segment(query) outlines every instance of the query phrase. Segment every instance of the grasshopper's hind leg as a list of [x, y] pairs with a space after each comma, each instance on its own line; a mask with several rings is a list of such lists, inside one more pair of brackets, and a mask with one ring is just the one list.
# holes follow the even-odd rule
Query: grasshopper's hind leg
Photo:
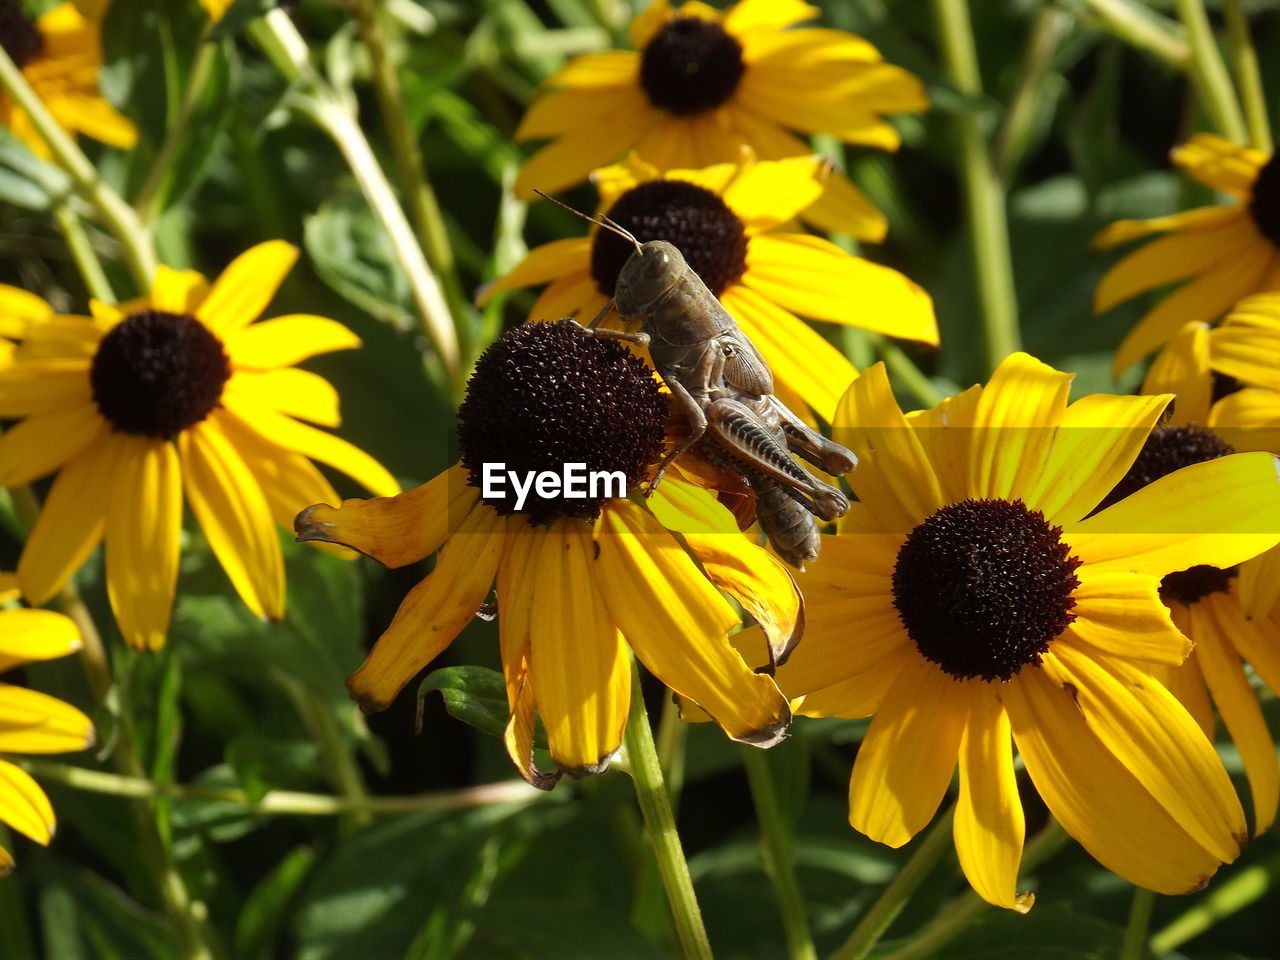
[[816, 432], [773, 395], [769, 399], [772, 408], [778, 416], [786, 438], [787, 445], [791, 451], [833, 476], [845, 475], [855, 469], [857, 458], [851, 451]]

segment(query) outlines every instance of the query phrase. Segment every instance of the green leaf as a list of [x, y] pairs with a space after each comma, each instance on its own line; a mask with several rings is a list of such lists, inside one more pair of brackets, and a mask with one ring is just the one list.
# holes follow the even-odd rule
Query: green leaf
[[305, 220], [304, 243], [317, 274], [332, 289], [355, 306], [393, 325], [404, 327], [409, 323], [409, 292], [406, 279], [398, 266], [387, 235], [361, 198], [352, 194], [339, 194], [323, 204], [317, 212]]
[[423, 679], [418, 689], [419, 717], [420, 722], [422, 703], [429, 692], [439, 691], [451, 716], [485, 733], [502, 738], [508, 719], [508, 702], [503, 675], [497, 671], [477, 666], [458, 666], [435, 670]]
[[310, 847], [298, 846], [292, 850], [249, 891], [236, 922], [234, 942], [236, 956], [244, 958], [275, 956], [280, 954], [274, 948], [274, 943], [287, 915], [291, 901], [295, 898], [303, 882], [309, 875], [316, 861], [316, 854]]
[[235, 738], [227, 747], [226, 760], [234, 771], [240, 785], [255, 803], [271, 789], [303, 789], [313, 786], [322, 780], [319, 747], [314, 742], [303, 740], [284, 740], [254, 733]]

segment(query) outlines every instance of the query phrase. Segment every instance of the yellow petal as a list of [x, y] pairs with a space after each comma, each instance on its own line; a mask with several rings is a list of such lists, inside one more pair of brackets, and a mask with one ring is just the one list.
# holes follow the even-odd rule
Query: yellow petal
[[1258, 836], [1269, 828], [1274, 821], [1280, 796], [1280, 764], [1277, 760], [1276, 747], [1260, 708], [1257, 696], [1244, 673], [1240, 659], [1232, 644], [1245, 618], [1236, 599], [1226, 594], [1214, 594], [1191, 606], [1190, 613], [1197, 658], [1214, 702], [1241, 757], [1250, 786], [1254, 815], [1254, 836]]
[[807, 717], [839, 717], [851, 719], [860, 719], [870, 716], [880, 708], [888, 692], [906, 666], [918, 661], [918, 654], [913, 647], [904, 646], [870, 669], [804, 695], [799, 702], [797, 712]]
[[80, 649], [82, 644], [79, 630], [70, 618], [54, 611], [34, 609], [10, 609], [0, 611], [0, 672], [26, 662], [51, 659], [67, 655]]
[[347, 679], [348, 689], [366, 713], [384, 710], [415, 674], [434, 659], [474, 617], [491, 589], [504, 543], [502, 520], [492, 508], [478, 504], [441, 550], [435, 569], [406, 596], [390, 626], [380, 637], [363, 665]]
[[628, 35], [631, 46], [638, 51], [643, 49], [663, 25], [673, 12], [668, 0], [652, 0], [643, 11], [633, 18], [629, 27]]
[[1112, 223], [1093, 238], [1090, 245], [1095, 250], [1103, 250], [1157, 233], [1175, 230], [1205, 230], [1215, 228], [1229, 221], [1242, 221], [1247, 214], [1239, 204], [1196, 208], [1161, 217], [1139, 220], [1123, 220]]
[[1191, 837], [1091, 731], [1076, 702], [1074, 692], [1051, 680], [1041, 668], [1027, 667], [999, 691], [1011, 721], [1015, 742], [1030, 778], [1056, 820], [1101, 864], [1136, 885], [1167, 894], [1194, 892], [1216, 872], [1220, 861]]
[[124, 434], [104, 434], [61, 470], [52, 487], [20, 557], [17, 571], [23, 594], [34, 604], [43, 604], [53, 597], [76, 571], [102, 539], [111, 485], [108, 481], [121, 467], [121, 451], [125, 441]]
[[797, 0], [740, 0], [725, 11], [723, 23], [725, 30], [735, 36], [756, 32], [780, 31], [802, 21], [814, 19], [820, 15], [820, 8]]
[[298, 515], [295, 525], [299, 540], [338, 543], [350, 547], [390, 568], [398, 568], [421, 560], [437, 550], [452, 530], [457, 530], [476, 502], [478, 492], [466, 483], [467, 471], [460, 465], [455, 465], [424, 484], [393, 497], [367, 500], [351, 499], [336, 507], [325, 504], [312, 505]]
[[1084, 644], [1093, 651], [1147, 662], [1177, 666], [1185, 660], [1191, 649], [1191, 642], [1176, 628], [1158, 594], [1159, 581], [1153, 576], [1115, 570], [1101, 571], [1086, 566], [1076, 571], [1081, 585], [1073, 592], [1075, 620], [1063, 636]]
[[0, 335], [8, 337], [19, 338], [24, 335], [29, 324], [46, 320], [54, 316], [54, 312], [51, 306], [38, 296], [22, 289], [4, 284], [0, 284]]
[[879, 707], [857, 754], [850, 785], [850, 825], [875, 840], [895, 848], [902, 846], [930, 821], [944, 796], [956, 766], [962, 736], [969, 716], [974, 684], [957, 681], [934, 665], [918, 658], [904, 668]]
[[796, 313], [936, 345], [938, 341], [937, 323], [931, 298], [924, 290], [895, 270], [852, 256], [822, 238], [797, 234], [755, 236], [748, 242], [747, 267], [742, 283]]
[[637, 78], [641, 58], [633, 51], [615, 50], [578, 56], [570, 60], [545, 82], [548, 87], [583, 89], [623, 86], [633, 84]]
[[233, 260], [214, 283], [207, 296], [199, 306], [195, 315], [219, 335], [227, 335], [249, 324], [262, 314], [298, 258], [298, 249], [285, 241], [268, 241], [254, 246]]
[[105, 535], [108, 597], [123, 637], [133, 648], [157, 651], [164, 644], [172, 612], [178, 569], [182, 516], [182, 470], [173, 444], [163, 440], [127, 435], [121, 441], [120, 464], [112, 480]]
[[1247, 385], [1274, 391], [1280, 390], [1280, 376], [1277, 372], [1274, 358], [1280, 346], [1280, 329], [1241, 323], [1228, 323], [1213, 331], [1209, 338], [1212, 344], [1212, 365], [1216, 370], [1239, 379]]
[[[1183, 664], [1177, 667], [1152, 665], [1152, 674], [1187, 708], [1206, 737], [1212, 741], [1215, 735], [1216, 721], [1214, 711], [1198, 660], [1194, 651]], [[1174, 620], [1185, 636], [1191, 632], [1189, 613], [1184, 606], [1180, 615], [1176, 609], [1181, 606], [1175, 602], [1170, 605], [1174, 613]]]
[[733, 612], [671, 535], [652, 516], [631, 501], [611, 501], [595, 525], [599, 556], [594, 559], [594, 575], [601, 588], [609, 613], [640, 660], [664, 684], [698, 704], [714, 718], [732, 739], [768, 747], [783, 737], [790, 718], [789, 705], [770, 677], [754, 673], [727, 639], [727, 631], [738, 622]]
[[79, 361], [87, 368], [96, 353], [104, 334], [114, 325], [88, 317], [68, 315], [60, 315], [28, 326], [17, 353], [22, 360]]
[[[1055, 433], [1065, 414], [1072, 375], [1059, 372], [1024, 353], [1016, 353], [1003, 360], [982, 392], [974, 413], [969, 480], [969, 496], [1012, 499], [1037, 486], [1048, 468]], [[1028, 501], [1028, 506], [1038, 508], [1040, 504]]]
[[907, 413], [907, 421], [912, 427], [938, 480], [944, 502], [956, 502], [969, 496], [969, 484], [972, 427], [983, 390], [982, 385], [975, 385], [961, 393], [944, 399], [934, 408]]
[[1271, 617], [1244, 621], [1238, 624], [1232, 639], [1235, 646], [1265, 684], [1273, 691], [1280, 691], [1280, 624], [1273, 613]]
[[[56, 821], [52, 806], [41, 788], [27, 773], [8, 761], [0, 760], [0, 819], [14, 829], [40, 844], [47, 845], [52, 838]], [[9, 867], [13, 862], [6, 852], [3, 859], [8, 862], [0, 866]]]
[[285, 367], [261, 372], [236, 371], [225, 386], [222, 399], [225, 404], [241, 409], [253, 407], [264, 408], [326, 426], [335, 427], [341, 423], [337, 390], [324, 378], [310, 371], [291, 367]]
[[240, 597], [256, 616], [271, 620], [283, 619], [285, 602], [285, 581], [283, 559], [276, 530], [264, 493], [244, 461], [215, 419], [209, 419], [181, 433], [179, 443], [187, 500], [212, 549]]
[[158, 265], [150, 294], [151, 305], [154, 310], [183, 315], [193, 315], [208, 293], [209, 287], [208, 281], [195, 270], [175, 270], [164, 265]]
[[1280, 542], [1280, 483], [1276, 457], [1262, 453], [1247, 453], [1189, 466], [1161, 478], [1068, 530], [1064, 538], [1076, 556], [1107, 571], [1128, 571], [1157, 577], [1201, 564], [1228, 568], [1261, 553]]
[[1247, 388], [1231, 394], [1216, 403], [1210, 411], [1209, 426], [1239, 452], [1280, 450], [1280, 393], [1259, 389]]
[[1034, 903], [1034, 894], [1017, 894], [1017, 879], [1025, 833], [1025, 822], [1013, 762], [1010, 722], [1003, 706], [987, 689], [978, 689], [973, 698], [970, 714], [959, 748], [959, 789], [953, 831], [958, 859], [969, 883], [982, 898], [993, 905], [1026, 913]]
[[944, 504], [938, 480], [921, 444], [894, 399], [883, 363], [877, 363], [863, 373], [850, 387], [842, 399], [834, 420], [833, 438], [853, 451], [860, 463], [848, 480], [859, 500], [867, 504], [885, 532], [906, 534]]
[[771, 161], [761, 161], [743, 166], [722, 191], [722, 199], [751, 232], [765, 231], [792, 220], [819, 198], [824, 189], [828, 171], [828, 161], [819, 155], [810, 155]]
[[1178, 425], [1198, 424], [1202, 426], [1208, 423], [1213, 384], [1210, 366], [1210, 341], [1209, 328], [1205, 323], [1193, 322], [1184, 325], [1153, 362], [1143, 382], [1142, 392], [1148, 394], [1171, 394], [1176, 396], [1171, 422]]
[[1242, 564], [1239, 570], [1239, 590], [1241, 603], [1248, 616], [1253, 619], [1263, 619], [1275, 606], [1280, 597], [1280, 548], [1274, 548]]
[[71, 705], [44, 693], [6, 684], [0, 684], [0, 752], [11, 753], [46, 754], [81, 750], [93, 744], [94, 737], [93, 725], [86, 715]]
[[1187, 143], [1171, 150], [1172, 161], [1189, 175], [1209, 187], [1241, 197], [1247, 197], [1251, 192], [1259, 170], [1267, 161], [1266, 155], [1260, 151], [1239, 145], [1215, 134], [1196, 134]]
[[509, 272], [484, 288], [477, 300], [478, 306], [483, 306], [495, 295], [500, 292], [548, 283], [572, 273], [580, 273], [589, 264], [593, 242], [592, 237], [576, 237], [553, 241], [533, 249]]
[[530, 530], [515, 535], [540, 540], [530, 633], [529, 666], [536, 706], [546, 729], [549, 749], [556, 765], [574, 777], [603, 772], [620, 746], [630, 701], [631, 681], [629, 653], [607, 611], [592, 576], [589, 557], [595, 551], [587, 524], [562, 518], [544, 532]]
[[1043, 662], [1046, 675], [1068, 688], [1091, 730], [1164, 809], [1201, 845], [1226, 863], [1238, 856], [1247, 835], [1243, 811], [1220, 759], [1189, 713], [1166, 689], [1141, 669], [1115, 657], [1082, 654], [1069, 645], [1056, 645]]
[[317, 316], [297, 314], [284, 316], [257, 323], [229, 332], [225, 339], [226, 348], [234, 367], [244, 370], [266, 370], [291, 366], [315, 355], [360, 347], [361, 341], [353, 332], [337, 321]]
[[37, 414], [55, 412], [91, 403], [91, 389], [89, 377], [89, 361], [85, 359], [39, 359], [19, 362], [0, 369], [0, 418], [14, 418]]
[[0, 486], [16, 486], [28, 483], [55, 470], [76, 457], [109, 428], [92, 404], [80, 404], [60, 411], [30, 416], [4, 432], [0, 437]]

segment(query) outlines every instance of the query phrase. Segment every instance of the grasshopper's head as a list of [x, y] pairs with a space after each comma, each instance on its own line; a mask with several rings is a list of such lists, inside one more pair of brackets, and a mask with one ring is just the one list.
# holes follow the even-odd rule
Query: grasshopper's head
[[616, 304], [621, 315], [628, 318], [649, 316], [651, 307], [676, 285], [689, 269], [683, 256], [677, 247], [667, 241], [655, 240], [640, 244], [620, 270], [615, 289]]

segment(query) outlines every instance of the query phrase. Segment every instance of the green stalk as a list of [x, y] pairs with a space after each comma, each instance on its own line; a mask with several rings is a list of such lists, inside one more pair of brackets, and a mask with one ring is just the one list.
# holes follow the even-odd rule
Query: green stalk
[[1217, 884], [1198, 902], [1155, 933], [1149, 941], [1150, 950], [1157, 955], [1173, 951], [1210, 928], [1219, 921], [1231, 916], [1259, 900], [1273, 890], [1280, 873], [1280, 852], [1256, 864], [1239, 871]]
[[121, 245], [127, 265], [140, 292], [149, 291], [157, 263], [150, 233], [139, 220], [134, 211], [100, 176], [92, 163], [51, 115], [8, 54], [0, 47], [0, 86], [28, 116], [62, 168], [70, 175], [77, 193], [96, 210], [107, 228]]
[[760, 827], [760, 847], [766, 873], [773, 887], [783, 926], [790, 960], [816, 960], [816, 952], [809, 929], [803, 896], [795, 874], [792, 831], [783, 814], [775, 791], [768, 760], [763, 751], [748, 745], [741, 745], [740, 749]]
[[1064, 10], [1053, 5], [1045, 5], [1038, 13], [1028, 39], [1016, 91], [995, 138], [996, 169], [1002, 178], [1007, 178], [1020, 161], [1025, 153], [1038, 105], [1044, 94], [1044, 84], [1053, 63], [1053, 56], [1059, 40], [1066, 32], [1070, 24], [1069, 16]]
[[355, 825], [365, 825], [372, 819], [365, 805], [368, 796], [359, 767], [343, 737], [336, 717], [329, 707], [309, 687], [283, 671], [277, 671], [279, 681], [292, 701], [310, 736], [318, 744], [322, 761], [327, 769], [329, 779], [344, 801], [349, 804], [353, 812], [351, 823]]
[[951, 848], [954, 811], [954, 807], [938, 815], [907, 861], [843, 944], [832, 956], [831, 960], [861, 960], [869, 954], [892, 923]]
[[416, 135], [409, 119], [398, 74], [388, 52], [376, 0], [353, 0], [352, 8], [361, 40], [369, 54], [373, 69], [373, 83], [384, 127], [390, 142], [397, 177], [419, 239], [429, 263], [441, 280], [444, 293], [456, 319], [464, 316], [467, 307], [443, 215], [430, 181]]
[[1083, 0], [1084, 5], [1091, 11], [1101, 27], [1137, 49], [1143, 50], [1170, 66], [1184, 71], [1191, 62], [1191, 49], [1176, 23], [1132, 0]]
[[1145, 953], [1145, 946], [1155, 902], [1155, 893], [1144, 888], [1135, 887], [1130, 910], [1120, 954], [1120, 960], [1143, 960]]
[[95, 299], [107, 304], [116, 302], [115, 295], [99, 259], [85, 230], [79, 219], [66, 203], [59, 203], [54, 209], [54, 217], [62, 233], [73, 260], [89, 293]]
[[1236, 79], [1244, 109], [1251, 145], [1261, 151], [1269, 153], [1273, 150], [1265, 93], [1261, 78], [1257, 53], [1252, 41], [1248, 24], [1240, 0], [1225, 0], [1224, 10]]
[[679, 718], [679, 707], [673, 696], [664, 698], [661, 715], [659, 721], [656, 745], [660, 766], [673, 810], [678, 808], [680, 795], [684, 780], [684, 767], [687, 724]]
[[251, 22], [247, 32], [286, 81], [300, 88], [293, 104], [328, 134], [343, 155], [364, 196], [388, 236], [400, 266], [404, 270], [417, 307], [422, 330], [431, 343], [455, 391], [463, 389], [458, 338], [454, 323], [437, 281], [405, 215], [360, 126], [339, 99], [309, 65], [309, 49], [288, 15], [274, 8], [263, 17]]
[[[1019, 349], [1020, 342], [1003, 187], [983, 135], [981, 117], [974, 109], [965, 109], [956, 116], [960, 170], [965, 190], [969, 232], [977, 277], [988, 368], [994, 369], [1005, 357]], [[983, 93], [969, 14], [966, 0], [932, 0], [950, 82], [963, 94], [975, 102]]]
[[160, 214], [164, 199], [162, 190], [167, 184], [184, 137], [203, 96], [216, 61], [218, 46], [201, 37], [176, 117], [166, 131], [165, 138], [133, 205], [144, 222], [151, 223]]
[[894, 379], [908, 390], [924, 408], [933, 408], [945, 398], [942, 394], [897, 343], [880, 334], [872, 334], [872, 342], [876, 351], [885, 364], [887, 369]]
[[649, 840], [656, 858], [684, 956], [688, 960], [710, 960], [712, 953], [675, 823], [673, 812], [663, 778], [641, 690], [638, 668], [633, 662], [632, 694], [630, 713], [624, 735], [625, 767], [632, 779]]
[[1192, 55], [1190, 67], [1201, 102], [1219, 133], [1231, 141], [1242, 144], [1246, 142], [1246, 131], [1243, 117], [1226, 68], [1223, 62], [1202, 0], [1175, 0], [1179, 18], [1187, 29]]
[[360, 812], [383, 816], [425, 811], [459, 810], [503, 804], [527, 804], [549, 796], [543, 791], [538, 791], [519, 780], [406, 796], [365, 796], [358, 798], [273, 789], [256, 800], [242, 789], [194, 784], [157, 783], [149, 779], [118, 774], [23, 756], [13, 761], [34, 776], [81, 791], [137, 799], [160, 798], [212, 801], [240, 806], [262, 815], [335, 816]]
[[[971, 890], [949, 902], [928, 924], [919, 930], [910, 942], [882, 957], [881, 960], [924, 960], [940, 955], [943, 948], [972, 925], [981, 914], [990, 910], [991, 906]], [[1057, 823], [1051, 820], [1025, 847], [1020, 868], [1024, 872], [1032, 870], [1050, 858], [1071, 839]]]

